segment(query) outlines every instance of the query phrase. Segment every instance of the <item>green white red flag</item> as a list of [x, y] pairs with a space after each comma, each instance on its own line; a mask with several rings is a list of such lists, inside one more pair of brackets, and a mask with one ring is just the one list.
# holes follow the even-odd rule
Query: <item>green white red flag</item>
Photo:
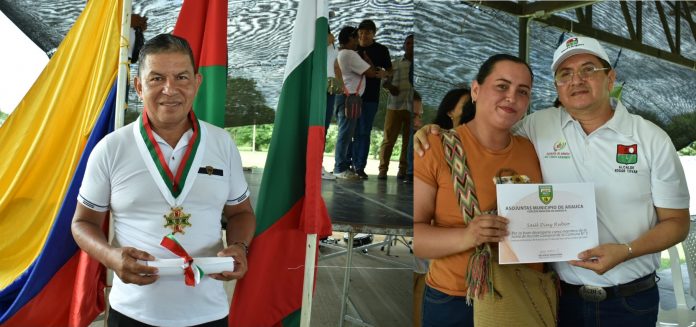
[[193, 105], [196, 116], [202, 120], [220, 127], [224, 127], [227, 74], [227, 26], [228, 0], [184, 0], [174, 30], [172, 34], [185, 38], [189, 43], [193, 51], [194, 59], [194, 64], [198, 71], [203, 77], [202, 82]]
[[300, 321], [307, 234], [330, 235], [331, 225], [321, 194], [321, 169], [324, 141], [324, 121], [326, 101], [326, 57], [328, 24], [327, 17], [328, 9], [326, 0], [300, 0], [280, 97], [275, 117], [274, 130], [265, 167], [256, 208], [257, 226], [255, 237], [249, 250], [248, 263], [249, 269], [245, 277], [237, 282], [229, 316], [230, 326], [298, 326]]

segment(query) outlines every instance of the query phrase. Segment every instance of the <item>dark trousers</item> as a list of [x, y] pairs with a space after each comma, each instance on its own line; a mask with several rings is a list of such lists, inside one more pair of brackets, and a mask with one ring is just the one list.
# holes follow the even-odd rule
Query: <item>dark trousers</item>
[[[154, 327], [126, 316], [110, 307], [109, 312], [107, 323], [107, 327]], [[195, 327], [228, 327], [228, 316], [221, 319], [197, 325]]]
[[577, 292], [562, 292], [559, 305], [559, 322], [558, 326], [565, 327], [621, 326], [642, 327], [655, 327], [657, 318], [659, 305], [659, 296], [658, 287], [655, 286], [647, 290], [625, 297], [615, 297], [599, 302], [593, 302], [585, 301]]

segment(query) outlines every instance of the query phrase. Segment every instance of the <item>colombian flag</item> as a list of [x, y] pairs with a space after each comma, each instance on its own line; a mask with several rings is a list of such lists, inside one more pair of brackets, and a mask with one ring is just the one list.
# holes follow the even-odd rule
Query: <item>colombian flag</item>
[[[231, 306], [229, 326], [299, 326], [302, 298], [307, 234], [330, 235], [331, 225], [321, 194], [321, 166], [324, 142], [324, 121], [326, 102], [326, 58], [328, 22], [326, 17], [328, 12], [327, 0], [301, 0], [296, 18], [268, 156], [265, 166], [256, 209], [257, 226], [248, 261], [249, 269], [245, 277], [237, 282]], [[278, 249], [283, 249], [283, 256], [277, 256]]]
[[103, 290], [104, 280], [103, 268], [78, 249], [71, 235], [70, 226], [86, 161], [92, 148], [111, 128], [115, 94], [113, 87], [117, 72], [122, 2], [118, 0], [87, 1], [85, 8], [38, 79], [12, 114], [0, 129], [0, 152], [8, 157], [0, 162], [0, 240], [0, 323], [4, 326], [87, 326], [104, 308]]

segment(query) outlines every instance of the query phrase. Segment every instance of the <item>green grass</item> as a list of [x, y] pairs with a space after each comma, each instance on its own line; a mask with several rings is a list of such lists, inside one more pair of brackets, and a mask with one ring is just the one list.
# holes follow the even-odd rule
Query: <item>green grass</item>
[[[670, 268], [670, 262], [669, 258], [661, 258], [661, 264], [659, 270], [668, 269]], [[680, 259], [680, 264], [684, 264], [685, 263], [685, 259]]]

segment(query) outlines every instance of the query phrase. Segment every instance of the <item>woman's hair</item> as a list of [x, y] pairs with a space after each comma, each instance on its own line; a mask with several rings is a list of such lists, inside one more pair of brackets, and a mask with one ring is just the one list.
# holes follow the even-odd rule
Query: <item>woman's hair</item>
[[533, 82], [534, 76], [532, 70], [528, 64], [524, 61], [518, 57], [507, 54], [497, 54], [488, 58], [481, 66], [476, 76], [476, 80], [479, 84], [483, 84], [484, 80], [490, 75], [495, 64], [501, 61], [510, 61], [521, 64], [524, 64], [527, 68], [529, 70], [532, 82]]
[[468, 96], [469, 100], [465, 102], [459, 124], [465, 123], [473, 119], [475, 112], [473, 104], [471, 101], [470, 89], [466, 88], [457, 88], [449, 91], [443, 98], [440, 104], [435, 118], [433, 123], [439, 125], [441, 128], [448, 129], [454, 128], [452, 120], [448, 115], [448, 113], [454, 110], [457, 104], [463, 96]]

